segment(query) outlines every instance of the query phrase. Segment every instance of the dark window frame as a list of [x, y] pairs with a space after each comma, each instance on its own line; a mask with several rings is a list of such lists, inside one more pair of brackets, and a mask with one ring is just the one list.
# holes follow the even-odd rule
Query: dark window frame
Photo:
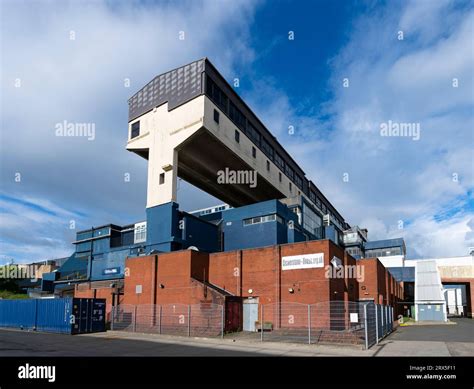
[[140, 134], [140, 120], [139, 120], [135, 122], [131, 125], [131, 139], [132, 139], [139, 136]]

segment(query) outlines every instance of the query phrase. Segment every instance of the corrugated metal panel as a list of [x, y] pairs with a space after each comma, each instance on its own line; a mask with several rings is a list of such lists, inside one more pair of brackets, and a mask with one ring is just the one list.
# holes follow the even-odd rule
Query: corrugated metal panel
[[31, 300], [0, 300], [0, 327], [22, 328], [27, 329], [33, 329], [35, 326], [36, 304], [36, 300]]
[[64, 298], [62, 299], [53, 299], [41, 300], [38, 305], [37, 316], [37, 330], [44, 332], [67, 333], [71, 333], [72, 326], [71, 321], [71, 310], [72, 298]]
[[442, 291], [442, 286], [439, 273], [435, 261], [421, 261], [416, 263], [415, 278], [415, 302], [421, 301], [432, 302], [440, 301], [444, 302], [444, 299]]
[[66, 333], [69, 334], [105, 331], [105, 317], [106, 303], [105, 299], [94, 299], [64, 298], [62, 299], [40, 299], [18, 300], [0, 300], [0, 327], [14, 328], [33, 329], [44, 332]]

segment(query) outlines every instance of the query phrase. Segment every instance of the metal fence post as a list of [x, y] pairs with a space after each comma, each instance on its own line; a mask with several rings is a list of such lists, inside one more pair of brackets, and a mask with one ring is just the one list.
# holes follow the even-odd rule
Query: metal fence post
[[261, 339], [262, 343], [264, 339], [264, 337], [263, 333], [264, 331], [264, 327], [263, 323], [264, 317], [264, 306], [265, 305], [261, 304], [261, 318], [260, 323]]
[[394, 313], [393, 315], [394, 309], [393, 307], [390, 307], [390, 311], [391, 325], [391, 331], [393, 331]]
[[364, 304], [364, 318], [365, 336], [365, 344], [367, 350], [368, 348], [368, 332], [367, 309], [367, 304]]
[[162, 332], [162, 305], [160, 305], [159, 308], [159, 334], [163, 333]]
[[221, 308], [221, 336], [222, 340], [224, 338], [224, 334], [225, 318], [225, 314], [224, 305], [222, 305]]
[[308, 344], [311, 344], [311, 305], [308, 304]]
[[386, 334], [390, 333], [389, 332], [389, 328], [388, 311], [388, 306], [385, 306], [385, 317], [386, 321], [385, 319], [386, 325]]
[[134, 308], [134, 317], [133, 332], [136, 332], [137, 316], [137, 305], [135, 305]]
[[382, 332], [381, 337], [382, 339], [385, 335], [385, 327], [384, 322], [385, 324], [384, 315], [384, 307], [385, 306], [381, 305], [381, 326]]
[[379, 305], [375, 304], [375, 319], [376, 337], [376, 342], [378, 345], [379, 341], [379, 337], [378, 322], [378, 306]]
[[115, 308], [117, 307], [113, 306], [112, 305], [111, 317], [112, 315], [111, 320], [111, 329], [113, 332], [114, 328], [114, 324], [115, 314]]
[[191, 335], [191, 307], [192, 306], [188, 305], [188, 337], [192, 336]]

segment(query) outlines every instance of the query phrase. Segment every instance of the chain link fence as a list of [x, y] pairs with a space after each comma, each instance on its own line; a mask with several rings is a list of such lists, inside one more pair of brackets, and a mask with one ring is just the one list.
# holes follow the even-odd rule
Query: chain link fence
[[360, 345], [368, 349], [393, 330], [393, 308], [364, 302], [332, 301], [309, 305], [297, 303], [277, 303], [262, 305], [260, 309], [260, 317], [256, 325], [256, 329], [260, 334], [261, 341], [270, 341], [315, 344], [345, 344]]
[[[264, 341], [315, 344], [336, 344], [359, 345], [368, 349], [393, 330], [393, 308], [389, 306], [377, 305], [372, 302], [332, 301], [309, 305], [298, 303], [276, 303], [260, 305], [259, 317], [255, 325], [256, 332], [249, 339]], [[198, 337], [224, 337], [224, 306], [211, 303], [203, 303], [192, 305], [177, 304], [159, 305], [120, 305], [113, 307], [111, 317], [111, 329], [124, 331]]]
[[111, 317], [111, 329], [113, 330], [172, 335], [182, 336], [205, 337], [222, 337], [224, 332], [224, 311], [222, 305], [210, 303], [204, 303], [202, 304], [189, 305], [179, 304], [157, 305], [120, 305], [113, 307]]

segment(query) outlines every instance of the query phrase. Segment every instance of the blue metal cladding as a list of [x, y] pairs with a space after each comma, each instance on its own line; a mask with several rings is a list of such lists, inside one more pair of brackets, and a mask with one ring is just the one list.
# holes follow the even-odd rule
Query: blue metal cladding
[[0, 327], [15, 328], [19, 328], [44, 332], [49, 332], [71, 334], [105, 331], [105, 319], [106, 303], [105, 299], [69, 298], [63, 298], [61, 299], [40, 299], [18, 300], [0, 300]]
[[27, 300], [0, 300], [0, 327], [5, 327], [29, 329], [35, 329], [36, 300]]

